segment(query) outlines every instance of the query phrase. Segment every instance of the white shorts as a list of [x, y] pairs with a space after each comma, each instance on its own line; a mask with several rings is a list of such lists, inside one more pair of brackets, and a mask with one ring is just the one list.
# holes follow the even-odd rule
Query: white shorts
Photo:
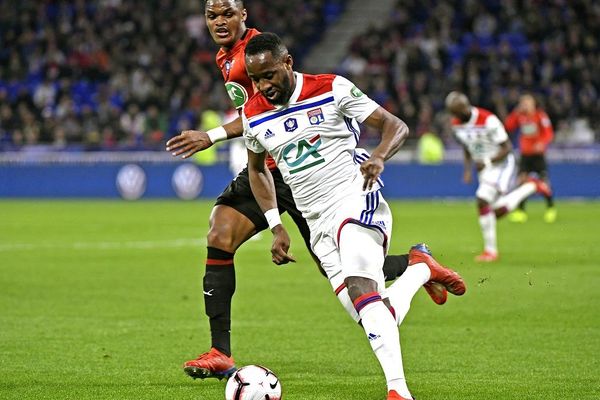
[[[383, 289], [384, 284], [383, 269], [383, 259], [389, 247], [392, 229], [392, 215], [389, 207], [379, 190], [370, 192], [362, 192], [349, 196], [334, 209], [317, 219], [307, 220], [311, 233], [311, 248], [320, 260], [334, 290], [338, 289], [343, 283], [345, 278], [349, 276], [359, 276], [372, 279], [378, 282]], [[364, 240], [371, 243], [375, 240], [380, 244], [375, 251], [382, 251], [370, 258], [374, 260], [381, 258], [381, 262], [371, 263], [367, 265], [342, 265], [341, 259], [339, 238], [342, 230], [348, 224], [354, 224], [365, 227]], [[365, 247], [359, 242], [351, 246], [344, 246], [355, 248]]]
[[509, 154], [503, 162], [492, 165], [481, 170], [478, 175], [479, 185], [476, 193], [476, 197], [486, 201], [491, 204], [495, 202], [499, 197], [507, 193], [514, 183], [516, 168], [515, 158], [513, 154]]

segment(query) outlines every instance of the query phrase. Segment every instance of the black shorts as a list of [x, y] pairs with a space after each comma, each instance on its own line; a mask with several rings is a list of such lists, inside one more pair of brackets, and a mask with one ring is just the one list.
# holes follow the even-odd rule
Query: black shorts
[[[251, 190], [247, 168], [245, 168], [229, 185], [219, 196], [216, 201], [215, 205], [225, 205], [233, 208], [241, 213], [251, 220], [255, 226], [257, 232], [264, 230], [268, 228], [268, 223], [263, 213], [255, 199]], [[310, 231], [306, 221], [297, 208], [293, 198], [291, 188], [284, 182], [280, 170], [271, 170], [275, 186], [278, 206], [280, 213], [287, 212], [296, 224], [303, 238], [308, 249], [310, 250]]]
[[522, 155], [520, 160], [519, 171], [521, 173], [537, 173], [541, 179], [546, 179], [548, 174], [547, 169], [547, 165], [543, 153], [538, 155]]

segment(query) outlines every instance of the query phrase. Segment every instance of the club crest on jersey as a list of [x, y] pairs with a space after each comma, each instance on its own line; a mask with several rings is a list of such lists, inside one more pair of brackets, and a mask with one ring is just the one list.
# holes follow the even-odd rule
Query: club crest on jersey
[[316, 108], [318, 109], [311, 110], [307, 112], [307, 114], [309, 121], [311, 125], [318, 125], [323, 122], [324, 122], [324, 116], [322, 111], [321, 108]]
[[288, 118], [284, 123], [285, 131], [287, 132], [291, 132], [295, 131], [298, 127], [297, 120], [294, 118]]
[[231, 70], [232, 64], [232, 62], [228, 60], [225, 63], [224, 68], [225, 66], [226, 79], [229, 79], [229, 75]]
[[269, 129], [268, 128], [264, 135], [264, 139], [269, 139], [273, 137], [274, 137], [275, 134]]

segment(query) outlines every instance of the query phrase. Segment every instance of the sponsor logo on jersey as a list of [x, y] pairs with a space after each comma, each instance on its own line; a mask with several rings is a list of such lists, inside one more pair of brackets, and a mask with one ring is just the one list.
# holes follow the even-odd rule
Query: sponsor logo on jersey
[[236, 109], [241, 108], [246, 102], [248, 98], [248, 95], [246, 90], [243, 86], [236, 82], [226, 82], [225, 87], [227, 92]]
[[269, 129], [268, 128], [264, 135], [264, 139], [268, 139], [272, 138], [275, 134]]
[[311, 110], [307, 112], [307, 114], [309, 121], [311, 125], [318, 125], [323, 122], [324, 122], [324, 116], [322, 111], [321, 108], [316, 108], [318, 109]]
[[286, 133], [287, 132], [291, 132], [295, 131], [298, 127], [297, 120], [294, 118], [288, 118], [288, 119], [284, 121], [284, 125]]
[[350, 91], [351, 95], [356, 98], [363, 96], [363, 92], [355, 86], [353, 86]]
[[319, 148], [322, 142], [319, 134], [309, 140], [302, 139], [295, 143], [291, 143], [286, 146], [283, 151], [283, 158], [289, 168], [290, 168], [289, 173], [292, 174], [308, 169], [325, 162], [324, 158], [318, 151]]

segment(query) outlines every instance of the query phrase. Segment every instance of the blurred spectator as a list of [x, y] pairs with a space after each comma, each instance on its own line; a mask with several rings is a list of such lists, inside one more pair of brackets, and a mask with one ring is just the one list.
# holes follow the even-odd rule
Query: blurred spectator
[[[202, 0], [80, 0], [46, 1], [0, 1], [0, 112], [3, 116], [0, 127], [0, 150], [15, 150], [26, 144], [45, 143], [55, 148], [76, 149], [143, 149], [162, 150], [162, 143], [181, 129], [196, 126], [202, 112], [211, 108], [222, 114], [231, 107], [215, 62], [216, 46], [206, 32]], [[275, 3], [264, 0], [253, 0], [246, 3], [249, 13], [248, 26], [283, 34], [298, 63], [323, 30], [324, 26], [338, 15], [345, 0], [291, 0]]]
[[[600, 132], [600, 3], [594, 0], [530, 2], [510, 0], [500, 2], [493, 0], [476, 1], [468, 0], [399, 0], [387, 24], [381, 24], [355, 37], [338, 72], [348, 76], [372, 96], [384, 101], [385, 107], [395, 112], [407, 122], [411, 130], [413, 143], [423, 131], [429, 130], [427, 121], [436, 120], [443, 109], [442, 100], [450, 90], [463, 90], [474, 103], [490, 109], [503, 119], [515, 105], [521, 93], [530, 91], [540, 98], [550, 117], [564, 133], [564, 142], [580, 142], [589, 138], [589, 130]], [[369, 135], [362, 135], [363, 140], [369, 141]], [[382, 93], [382, 79], [386, 89]], [[442, 139], [449, 139], [444, 132]]]

